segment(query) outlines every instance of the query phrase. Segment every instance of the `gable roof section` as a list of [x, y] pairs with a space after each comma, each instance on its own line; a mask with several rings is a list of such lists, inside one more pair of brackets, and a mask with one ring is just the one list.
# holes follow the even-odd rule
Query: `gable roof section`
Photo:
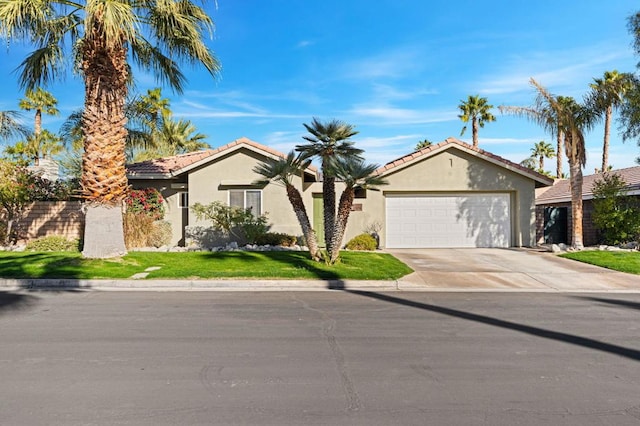
[[[542, 205], [566, 202], [571, 202], [570, 183], [569, 179], [562, 179], [557, 181], [554, 185], [536, 196], [536, 205]], [[640, 195], [640, 166], [636, 166], [628, 168], [615, 170], [608, 173], [616, 173], [620, 175], [623, 180], [627, 183], [627, 188], [629, 195]], [[602, 178], [603, 173], [596, 173], [598, 174], [586, 175], [583, 178], [582, 196], [583, 200], [593, 199], [593, 186], [596, 181]]]
[[[280, 158], [286, 158], [285, 154], [264, 145], [260, 144], [245, 137], [242, 137], [215, 149], [211, 149], [157, 159], [145, 161], [127, 165], [127, 175], [129, 179], [168, 179], [184, 173], [213, 161], [223, 156], [238, 150], [245, 148], [264, 156], [275, 159]], [[311, 175], [317, 179], [318, 171], [314, 166], [309, 166], [304, 172]]]
[[379, 175], [385, 175], [392, 173], [436, 155], [448, 149], [452, 148], [457, 149], [511, 171], [529, 178], [533, 180], [537, 183], [544, 186], [553, 184], [553, 179], [528, 168], [481, 149], [468, 144], [453, 137], [449, 137], [444, 141], [438, 144], [427, 147], [392, 161], [377, 169], [375, 173]]

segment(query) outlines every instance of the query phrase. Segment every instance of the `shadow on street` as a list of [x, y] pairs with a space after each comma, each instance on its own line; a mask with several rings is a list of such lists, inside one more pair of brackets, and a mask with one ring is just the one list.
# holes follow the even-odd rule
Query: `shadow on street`
[[[368, 291], [350, 290], [344, 290], [345, 292], [382, 301], [424, 310], [479, 323], [516, 331], [531, 335], [600, 351], [617, 355], [637, 361], [640, 361], [640, 350], [620, 346], [603, 342], [593, 339], [521, 324], [503, 320], [483, 315], [476, 314], [449, 308], [404, 299], [386, 294], [382, 294]], [[586, 298], [601, 301], [615, 302], [624, 305], [623, 301], [610, 299]]]

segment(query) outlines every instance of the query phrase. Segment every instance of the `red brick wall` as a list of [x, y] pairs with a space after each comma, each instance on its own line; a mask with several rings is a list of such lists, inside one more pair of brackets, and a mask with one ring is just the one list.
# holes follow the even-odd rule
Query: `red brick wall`
[[[599, 244], [600, 240], [599, 234], [592, 221], [592, 215], [594, 210], [592, 200], [585, 200], [583, 203], [583, 242], [584, 246], [591, 246]], [[536, 206], [536, 240], [539, 244], [544, 242], [544, 207], [567, 207], [567, 225], [568, 229], [567, 234], [570, 240], [572, 237], [572, 222], [571, 205], [570, 201], [565, 203], [559, 203], [542, 206]]]

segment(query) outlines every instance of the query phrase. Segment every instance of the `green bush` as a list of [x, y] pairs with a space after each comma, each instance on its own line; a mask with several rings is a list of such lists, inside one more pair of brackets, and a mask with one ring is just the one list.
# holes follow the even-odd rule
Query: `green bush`
[[205, 219], [211, 221], [214, 229], [221, 232], [230, 237], [239, 240], [245, 239], [247, 243], [258, 244], [258, 239], [265, 234], [266, 234], [269, 228], [268, 221], [266, 214], [255, 216], [250, 209], [244, 209], [237, 207], [226, 206], [223, 202], [215, 201], [207, 205], [196, 203], [190, 208], [199, 220]]
[[26, 247], [26, 251], [37, 251], [60, 252], [75, 252], [79, 251], [79, 242], [77, 239], [73, 240], [69, 240], [61, 236], [47, 236], [39, 238], [28, 243]]
[[346, 249], [352, 250], [375, 251], [377, 247], [377, 243], [374, 237], [368, 234], [360, 234], [353, 238], [346, 245]]
[[593, 223], [600, 232], [602, 241], [607, 244], [618, 244], [636, 240], [640, 232], [640, 209], [635, 198], [627, 195], [626, 183], [621, 176], [615, 173], [605, 173], [602, 178], [593, 183], [594, 201]]
[[283, 233], [277, 233], [269, 232], [259, 236], [256, 240], [256, 244], [261, 245], [282, 246], [286, 247], [290, 247], [296, 244], [297, 240], [297, 236], [290, 235]]

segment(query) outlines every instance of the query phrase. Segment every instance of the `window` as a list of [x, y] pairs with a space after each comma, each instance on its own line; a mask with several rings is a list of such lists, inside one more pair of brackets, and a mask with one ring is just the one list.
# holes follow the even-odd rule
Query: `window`
[[178, 197], [177, 199], [179, 208], [188, 208], [188, 192], [178, 192]]
[[258, 190], [229, 190], [229, 205], [232, 207], [237, 207], [245, 209], [251, 209], [252, 213], [257, 216], [262, 214], [262, 191]]

